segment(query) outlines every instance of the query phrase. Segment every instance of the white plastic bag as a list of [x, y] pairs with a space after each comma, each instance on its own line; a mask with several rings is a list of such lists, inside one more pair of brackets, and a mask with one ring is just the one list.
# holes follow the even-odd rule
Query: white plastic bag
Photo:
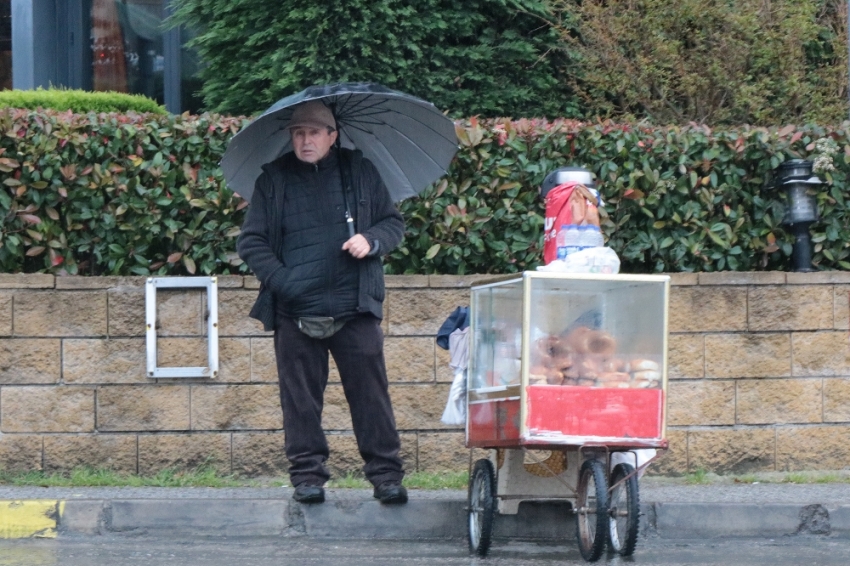
[[542, 271], [576, 273], [591, 273], [614, 274], [619, 273], [620, 261], [616, 253], [609, 247], [590, 247], [570, 254], [560, 260], [555, 260], [544, 266], [539, 266], [537, 270]]
[[643, 466], [655, 457], [657, 452], [655, 449], [636, 449], [628, 452], [615, 452], [611, 454], [611, 471], [618, 464], [623, 463], [627, 463], [640, 470], [636, 478], [641, 479], [647, 468], [640, 469]]
[[455, 369], [454, 378], [449, 392], [448, 399], [441, 421], [447, 425], [463, 425], [466, 421], [466, 369]]

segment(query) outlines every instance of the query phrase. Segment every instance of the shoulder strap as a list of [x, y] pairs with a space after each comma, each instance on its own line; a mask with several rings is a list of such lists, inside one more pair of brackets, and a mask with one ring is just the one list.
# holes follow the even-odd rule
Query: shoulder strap
[[355, 172], [359, 172], [363, 156], [362, 151], [355, 149], [356, 150], [340, 149], [340, 155], [343, 165], [341, 169], [343, 176], [343, 188], [357, 190], [357, 187], [352, 186], [356, 183], [353, 180], [360, 178], [355, 176]]
[[263, 166], [263, 170], [267, 172], [271, 176], [273, 189], [271, 197], [273, 200], [278, 196], [277, 192], [282, 197], [285, 186], [285, 178], [284, 167], [282, 162], [283, 158], [279, 158]]
[[345, 211], [349, 237], [353, 237], [357, 233], [356, 224], [356, 219], [352, 213], [350, 202], [350, 195], [353, 191], [355, 202], [357, 202], [357, 196], [360, 188], [355, 186], [353, 179], [359, 179], [359, 177], [355, 177], [354, 172], [359, 170], [360, 162], [362, 159], [362, 153], [357, 150], [352, 151], [340, 148], [339, 153], [340, 174], [343, 191], [343, 197], [346, 211]]

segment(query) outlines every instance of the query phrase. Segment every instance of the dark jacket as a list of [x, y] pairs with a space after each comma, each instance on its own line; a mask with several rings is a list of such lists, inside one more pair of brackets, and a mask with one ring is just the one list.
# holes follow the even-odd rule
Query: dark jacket
[[346, 219], [346, 198], [353, 205], [353, 194], [346, 195], [341, 181], [340, 166], [336, 151], [332, 151], [327, 157], [314, 164], [292, 160], [284, 165], [288, 173], [285, 190], [281, 191], [284, 202], [282, 212], [283, 239], [279, 257], [290, 273], [286, 283], [286, 294], [276, 293], [276, 314], [291, 318], [306, 317], [332, 317], [339, 319], [358, 314], [359, 268], [362, 261], [381, 262], [378, 255], [357, 260], [341, 247], [349, 237]]
[[[291, 300], [298, 292], [300, 281], [298, 270], [284, 264], [282, 253], [283, 245], [283, 195], [288, 181], [292, 181], [293, 168], [302, 163], [291, 152], [263, 167], [263, 172], [257, 180], [251, 202], [237, 244], [237, 251], [261, 283], [259, 295], [249, 316], [263, 322], [265, 330], [272, 330], [274, 326], [275, 303], [278, 297], [282, 300]], [[383, 270], [379, 257], [394, 249], [402, 240], [404, 229], [403, 220], [373, 164], [363, 157], [360, 152], [342, 149], [340, 154], [344, 167], [351, 166], [352, 209], [356, 231], [364, 236], [372, 246], [372, 254], [357, 263], [359, 283], [357, 309], [359, 313], [369, 313], [381, 319], [384, 294]]]

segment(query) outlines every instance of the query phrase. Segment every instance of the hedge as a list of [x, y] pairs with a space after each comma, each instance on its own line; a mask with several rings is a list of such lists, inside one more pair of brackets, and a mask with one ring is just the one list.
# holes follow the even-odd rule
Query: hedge
[[[821, 220], [812, 227], [815, 265], [821, 269], [850, 269], [848, 246], [850, 239], [845, 193], [850, 147], [846, 125], [835, 129], [813, 126], [773, 129], [745, 127], [713, 131], [701, 126], [667, 127], [567, 121], [499, 120], [480, 122], [474, 119], [457, 124], [461, 148], [448, 176], [417, 198], [399, 205], [408, 223], [404, 243], [386, 259], [388, 273], [503, 273], [535, 268], [541, 260], [543, 207], [536, 190], [548, 172], [564, 164], [584, 165], [596, 173], [604, 201], [603, 230], [609, 245], [621, 256], [623, 272], [649, 272], [788, 269], [792, 241], [783, 228], [781, 198], [767, 187], [770, 171], [789, 158], [820, 156], [825, 167], [832, 158], [834, 169], [823, 176], [829, 182], [817, 196]], [[233, 251], [246, 204], [226, 187], [217, 165], [229, 139], [247, 122], [243, 117], [86, 114], [5, 109], [0, 110], [0, 216], [0, 272], [37, 272], [122, 275], [244, 273], [246, 268]], [[833, 140], [841, 152], [829, 157], [821, 140]]]
[[127, 112], [167, 114], [166, 109], [155, 101], [142, 95], [113, 92], [93, 92], [80, 90], [62, 89], [50, 89], [46, 90], [39, 88], [35, 90], [6, 90], [0, 91], [0, 108], [24, 108], [34, 110], [38, 108], [77, 112]]
[[319, 83], [371, 81], [424, 98], [452, 116], [578, 116], [580, 101], [567, 84], [575, 68], [568, 48], [540, 16], [545, 11], [538, 0], [420, 0], [414, 3], [395, 0], [339, 0], [318, 6], [314, 0], [239, 0], [170, 0], [171, 21], [196, 32], [188, 44], [204, 63], [198, 72], [205, 109], [226, 113], [257, 114], [278, 100], [282, 93], [291, 93]]
[[77, 114], [6, 109], [0, 111], [0, 165], [4, 188], [0, 193], [0, 213], [4, 218], [0, 239], [0, 272], [49, 272], [77, 274], [127, 274], [230, 273], [240, 270], [234, 248], [245, 203], [225, 187], [218, 164], [230, 137], [242, 127], [242, 119], [207, 116], [163, 116], [152, 114]]
[[[404, 244], [391, 254], [388, 270], [393, 273], [498, 273], [533, 269], [541, 262], [543, 206], [536, 192], [546, 174], [561, 165], [581, 165], [594, 171], [604, 201], [602, 228], [608, 245], [620, 255], [623, 272], [641, 273], [687, 271], [788, 270], [793, 240], [782, 225], [784, 210], [781, 195], [772, 189], [772, 171], [786, 159], [813, 157], [835, 167], [823, 177], [829, 184], [816, 196], [822, 220], [812, 226], [813, 262], [818, 269], [850, 269], [850, 232], [845, 190], [850, 158], [847, 124], [835, 130], [817, 126], [772, 128], [745, 127], [713, 131], [705, 126], [656, 127], [610, 123], [591, 124], [572, 121], [490, 121], [478, 124], [474, 118], [459, 132], [462, 146], [448, 178], [418, 201], [402, 203], [408, 231]], [[834, 156], [816, 150], [815, 143], [827, 139], [842, 151]]]

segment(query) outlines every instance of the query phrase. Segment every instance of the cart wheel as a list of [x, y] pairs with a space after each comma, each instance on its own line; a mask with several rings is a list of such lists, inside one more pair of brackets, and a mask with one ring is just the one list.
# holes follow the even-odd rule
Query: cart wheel
[[470, 552], [482, 557], [486, 556], [490, 546], [495, 510], [495, 475], [492, 463], [486, 459], [481, 459], [475, 462], [469, 486], [469, 503], [468, 536]]
[[639, 519], [639, 491], [637, 477], [634, 473], [634, 468], [629, 464], [623, 463], [615, 466], [611, 479], [612, 490], [610, 495], [609, 512], [609, 537], [611, 548], [623, 556], [629, 556], [634, 552], [637, 542]]
[[604, 549], [607, 537], [608, 525], [608, 511], [607, 476], [603, 463], [596, 460], [587, 460], [582, 464], [579, 474], [576, 502], [577, 528], [577, 537], [580, 553], [584, 559], [591, 562], [599, 559]]

